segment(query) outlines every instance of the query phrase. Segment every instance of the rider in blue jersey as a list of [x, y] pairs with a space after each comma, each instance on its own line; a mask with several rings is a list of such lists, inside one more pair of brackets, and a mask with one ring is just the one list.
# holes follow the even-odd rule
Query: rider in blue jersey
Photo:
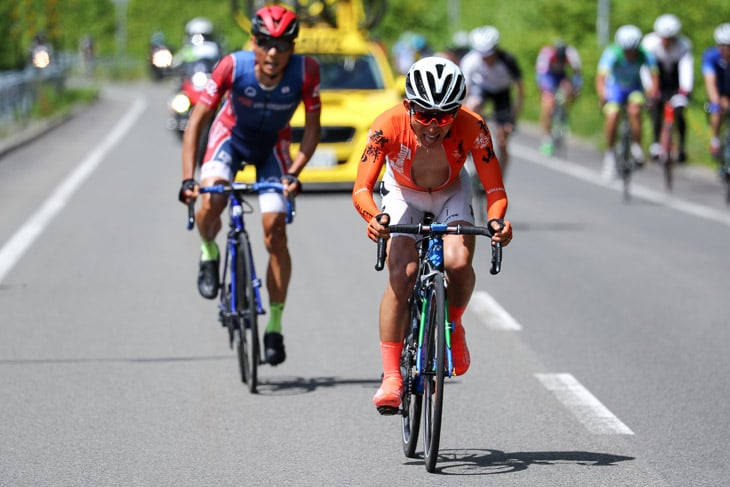
[[[603, 52], [599, 61], [595, 82], [596, 90], [606, 118], [604, 130], [606, 139], [606, 153], [604, 158], [603, 171], [604, 178], [611, 179], [616, 175], [614, 147], [620, 107], [625, 104], [632, 135], [631, 152], [638, 164], [644, 163], [644, 155], [641, 143], [641, 120], [642, 108], [646, 101], [645, 90], [650, 99], [656, 98], [658, 91], [658, 70], [655, 58], [640, 46], [643, 34], [637, 26], [625, 25], [618, 28], [615, 35], [615, 43], [608, 46]], [[651, 77], [650, 86], [643, 87], [640, 73], [643, 66], [649, 69]]]
[[[312, 58], [293, 54], [294, 41], [298, 34], [299, 23], [294, 11], [274, 5], [260, 8], [252, 19], [252, 34], [256, 43], [253, 51], [238, 51], [224, 57], [216, 67], [188, 122], [183, 141], [183, 180], [179, 198], [185, 204], [199, 195], [199, 185], [194, 179], [194, 162], [201, 129], [214, 117], [200, 174], [202, 186], [232, 182], [236, 173], [245, 164], [255, 164], [258, 180], [274, 179], [285, 185], [285, 194], [265, 193], [259, 196], [265, 243], [269, 256], [266, 281], [269, 298], [269, 319], [264, 336], [265, 360], [275, 366], [285, 360], [281, 319], [291, 274], [291, 258], [288, 250], [286, 230], [286, 194], [300, 191], [297, 177], [312, 155], [319, 141], [321, 107], [319, 93], [320, 75], [318, 63]], [[221, 217], [228, 200], [225, 195], [204, 194], [196, 218], [202, 242], [198, 286], [199, 291], [205, 298], [215, 299], [219, 288], [219, 252], [215, 239], [222, 226]], [[290, 132], [289, 121], [300, 102], [305, 106], [305, 126], [299, 151], [293, 161], [289, 153]]]
[[720, 152], [721, 148], [720, 133], [722, 122], [722, 113], [730, 109], [730, 23], [724, 23], [717, 27], [714, 33], [715, 46], [707, 49], [703, 54], [701, 68], [708, 98], [708, 110], [710, 114], [710, 122], [712, 133], [710, 144], [710, 151], [717, 160], [721, 157]]

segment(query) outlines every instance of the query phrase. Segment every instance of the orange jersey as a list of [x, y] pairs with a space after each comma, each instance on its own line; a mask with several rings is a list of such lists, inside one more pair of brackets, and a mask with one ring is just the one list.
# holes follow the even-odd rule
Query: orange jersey
[[385, 163], [391, 171], [398, 185], [418, 191], [436, 191], [446, 188], [456, 180], [467, 159], [467, 155], [471, 152], [479, 178], [486, 192], [488, 218], [503, 218], [507, 208], [507, 198], [498, 161], [494, 151], [490, 132], [482, 118], [474, 112], [462, 106], [454, 120], [451, 129], [442, 142], [449, 166], [449, 177], [440, 187], [426, 188], [416, 185], [411, 176], [411, 169], [417, 146], [416, 136], [410, 125], [410, 114], [402, 103], [386, 111], [376, 119], [369, 130], [368, 141], [361, 159], [353, 191], [353, 202], [358, 212], [367, 221], [380, 212], [371, 194]]

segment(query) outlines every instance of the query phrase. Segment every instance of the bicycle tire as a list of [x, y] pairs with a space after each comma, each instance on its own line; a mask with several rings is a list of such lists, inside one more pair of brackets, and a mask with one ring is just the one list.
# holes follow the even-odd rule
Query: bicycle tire
[[630, 139], [631, 133], [628, 121], [625, 113], [620, 117], [618, 132], [619, 135], [618, 146], [616, 150], [616, 160], [617, 170], [622, 180], [623, 186], [623, 201], [628, 202], [631, 198], [630, 188], [631, 176], [633, 169], [633, 160], [631, 154]]
[[236, 264], [236, 285], [239, 331], [239, 338], [236, 343], [242, 382], [246, 383], [251, 393], [257, 393], [258, 367], [260, 354], [259, 347], [258, 325], [257, 320], [258, 316], [252, 277], [252, 259], [248, 235], [243, 232], [238, 234], [236, 242], [237, 247]]
[[551, 116], [550, 135], [553, 147], [553, 155], [557, 157], [567, 158], [567, 152], [565, 142], [565, 138], [567, 134], [567, 113], [563, 102], [558, 102], [557, 99]]
[[402, 443], [404, 455], [408, 458], [415, 458], [419, 432], [423, 400], [422, 387], [419, 393], [416, 381], [422, 382], [422, 377], [417, 377], [416, 356], [418, 352], [417, 341], [417, 332], [419, 324], [419, 314], [418, 307], [421, 300], [412, 300], [411, 311], [411, 321], [412, 325], [411, 332], [405, 340], [401, 360], [401, 372], [404, 383], [404, 395], [402, 407]]
[[445, 291], [444, 276], [442, 272], [436, 272], [433, 277], [433, 286], [430, 291], [427, 321], [428, 322], [425, 342], [426, 369], [429, 375], [424, 376], [423, 410], [424, 416], [424, 459], [425, 467], [428, 472], [434, 472], [438, 456], [442, 419], [446, 353], [445, 334]]

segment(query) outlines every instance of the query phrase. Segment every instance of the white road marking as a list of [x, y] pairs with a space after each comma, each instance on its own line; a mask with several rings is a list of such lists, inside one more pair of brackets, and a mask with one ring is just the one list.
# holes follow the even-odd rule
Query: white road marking
[[26, 222], [3, 246], [0, 250], [0, 283], [44, 230], [49, 222], [60, 212], [75, 192], [93, 172], [103, 160], [105, 156], [123, 137], [133, 125], [145, 109], [147, 105], [146, 101], [137, 99], [130, 109], [114, 128], [62, 182], [58, 185], [53, 193]]
[[570, 374], [563, 373], [555, 374], [535, 374], [536, 378], [563, 403], [591, 433], [598, 434], [610, 434], [633, 435], [633, 431], [622, 422]]
[[489, 294], [484, 291], [475, 291], [472, 296], [468, 308], [470, 312], [478, 315], [481, 321], [491, 330], [512, 331], [518, 331], [522, 330], [522, 326]]
[[[509, 149], [515, 156], [596, 185], [609, 188], [618, 191], [622, 191], [622, 183], [618, 181], [606, 181], [595, 171], [570, 161], [548, 157], [533, 149], [517, 144]], [[730, 214], [726, 211], [717, 210], [713, 208], [683, 200], [662, 191], [656, 191], [632, 182], [631, 192], [633, 196], [683, 212], [690, 215], [721, 223], [730, 226]]]

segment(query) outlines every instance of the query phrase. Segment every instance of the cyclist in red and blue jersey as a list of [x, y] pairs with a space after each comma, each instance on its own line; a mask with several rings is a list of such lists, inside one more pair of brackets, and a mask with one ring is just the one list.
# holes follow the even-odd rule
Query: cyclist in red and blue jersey
[[[259, 200], [263, 224], [265, 246], [270, 256], [266, 274], [269, 299], [269, 319], [264, 336], [266, 362], [275, 365], [285, 361], [285, 352], [281, 330], [281, 319], [291, 274], [291, 258], [288, 250], [285, 217], [287, 193], [299, 191], [300, 185], [297, 177], [312, 155], [319, 141], [321, 104], [319, 94], [320, 75], [318, 63], [312, 58], [293, 54], [294, 42], [299, 32], [299, 22], [294, 12], [281, 6], [268, 6], [258, 10], [252, 20], [252, 33], [255, 43], [253, 51], [241, 50], [225, 56], [214, 69], [212, 76], [190, 118], [183, 140], [183, 179], [179, 198], [185, 203], [199, 196], [199, 185], [194, 179], [196, 148], [200, 133], [210, 120], [215, 117], [209, 132], [208, 144], [200, 171], [201, 184], [205, 186], [230, 182], [245, 164], [255, 164], [258, 180], [281, 181], [285, 186], [285, 195], [273, 192], [261, 194]], [[202, 241], [198, 280], [198, 290], [205, 298], [215, 299], [219, 286], [219, 250], [215, 240], [222, 226], [221, 215], [227, 204], [227, 195], [204, 194], [196, 219]], [[300, 101], [305, 105], [305, 127], [300, 149], [293, 162], [289, 153], [290, 133], [289, 122]]]
[[543, 134], [540, 151], [547, 155], [552, 155], [553, 149], [552, 140], [550, 136], [552, 115], [555, 104], [555, 95], [560, 89], [566, 96], [566, 101], [571, 102], [580, 90], [582, 86], [581, 62], [580, 57], [575, 47], [568, 45], [562, 40], [557, 40], [553, 44], [544, 46], [538, 54], [535, 67], [537, 84], [541, 92], [541, 107], [540, 122]]
[[[657, 63], [653, 55], [641, 47], [642, 31], [634, 25], [625, 25], [618, 28], [615, 34], [615, 43], [608, 46], [603, 52], [599, 60], [595, 83], [597, 94], [602, 105], [605, 118], [604, 132], [606, 139], [606, 150], [603, 166], [603, 178], [612, 179], [616, 174], [614, 148], [620, 107], [625, 104], [632, 135], [631, 153], [639, 166], [645, 160], [641, 142], [641, 120], [642, 108], [648, 94], [649, 100], [657, 97], [659, 83]], [[650, 74], [651, 80], [645, 95], [640, 72], [642, 67], [646, 67]]]
[[730, 23], [723, 23], [715, 29], [714, 34], [715, 46], [707, 49], [703, 54], [701, 65], [701, 70], [704, 78], [708, 101], [708, 110], [710, 114], [710, 122], [712, 134], [710, 144], [710, 151], [715, 158], [719, 160], [721, 148], [720, 133], [722, 122], [722, 113], [730, 108]]

